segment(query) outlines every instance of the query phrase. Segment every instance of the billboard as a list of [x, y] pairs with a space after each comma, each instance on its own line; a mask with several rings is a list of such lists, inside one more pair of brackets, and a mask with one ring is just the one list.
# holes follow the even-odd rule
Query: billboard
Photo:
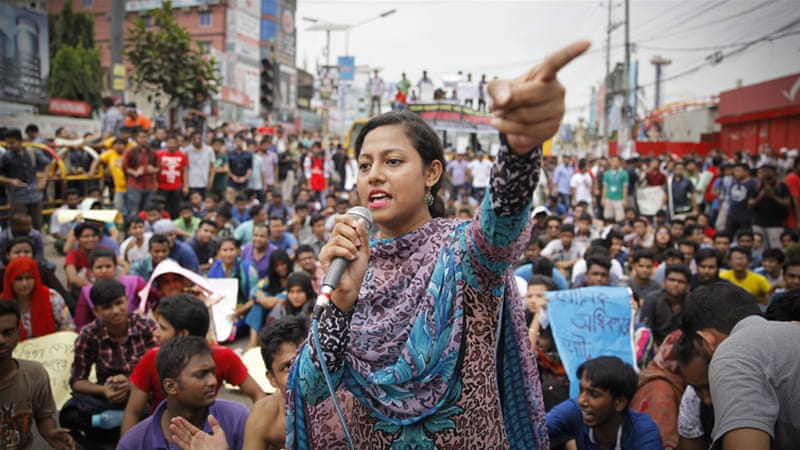
[[47, 15], [42, 13], [0, 2], [0, 101], [34, 104], [48, 104], [49, 64], [49, 35]]
[[355, 75], [355, 64], [353, 56], [338, 56], [338, 67], [340, 79], [342, 81], [354, 81]]
[[279, 10], [278, 37], [277, 58], [280, 63], [290, 66], [295, 66], [296, 40], [295, 15], [296, 7], [296, 0], [281, 0]]

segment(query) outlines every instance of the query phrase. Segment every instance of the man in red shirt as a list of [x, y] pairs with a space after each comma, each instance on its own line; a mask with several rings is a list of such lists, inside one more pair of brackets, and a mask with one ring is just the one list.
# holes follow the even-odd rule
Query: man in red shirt
[[[161, 299], [157, 309], [157, 326], [155, 334], [160, 346], [177, 336], [206, 336], [210, 322], [207, 307], [199, 298], [189, 294], [175, 294]], [[145, 353], [130, 375], [131, 388], [121, 427], [122, 436], [146, 415], [148, 395], [152, 395], [150, 414], [164, 398], [156, 368], [156, 358], [159, 348], [152, 348]], [[248, 371], [237, 354], [227, 347], [218, 345], [212, 345], [213, 358], [216, 364], [217, 390], [226, 382], [239, 386], [242, 393], [250, 397], [254, 403], [265, 395]]]
[[155, 180], [154, 174], [158, 172], [156, 153], [149, 147], [149, 137], [148, 132], [140, 129], [135, 134], [136, 146], [126, 150], [123, 156], [122, 167], [126, 175], [127, 197], [127, 211], [131, 214], [137, 214], [146, 208], [157, 186]]
[[794, 164], [794, 171], [787, 175], [784, 180], [784, 184], [788, 187], [790, 193], [791, 207], [790, 212], [787, 216], [786, 222], [786, 226], [790, 228], [800, 227], [800, 158], [796, 158]]
[[167, 137], [166, 144], [166, 150], [157, 151], [158, 171], [158, 184], [159, 194], [165, 198], [167, 208], [171, 219], [176, 219], [179, 214], [179, 206], [182, 201], [182, 197], [188, 195], [188, 158], [185, 153], [181, 152], [179, 149], [177, 138], [173, 133]]

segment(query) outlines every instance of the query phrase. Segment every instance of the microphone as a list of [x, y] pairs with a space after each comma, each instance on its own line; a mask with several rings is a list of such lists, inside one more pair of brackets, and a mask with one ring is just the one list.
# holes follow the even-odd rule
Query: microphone
[[[342, 257], [335, 257], [331, 263], [323, 280], [321, 288], [315, 304], [314, 313], [315, 318], [318, 318], [324, 308], [329, 306], [332, 294], [339, 282], [350, 261]], [[366, 207], [360, 206], [356, 206], [348, 209], [347, 214], [357, 220], [362, 218], [369, 235], [374, 233], [372, 218], [370, 211]]]

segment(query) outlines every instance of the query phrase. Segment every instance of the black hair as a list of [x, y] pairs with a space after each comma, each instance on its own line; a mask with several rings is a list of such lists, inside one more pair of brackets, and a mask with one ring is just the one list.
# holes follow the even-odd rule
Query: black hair
[[22, 135], [21, 131], [17, 128], [9, 128], [11, 129], [6, 129], [4, 134], [3, 137], [5, 139], [13, 139], [22, 140]]
[[302, 288], [306, 295], [307, 302], [313, 302], [317, 295], [313, 287], [311, 277], [305, 272], [300, 271], [291, 273], [288, 277], [286, 289], [287, 293], [291, 287], [298, 287]]
[[685, 226], [685, 221], [682, 219], [676, 218], [671, 221], [670, 225], [678, 225]]
[[134, 224], [144, 224], [145, 220], [140, 217], [136, 215], [132, 215], [132, 216], [128, 218], [125, 225], [125, 229], [128, 230]]
[[684, 232], [684, 236], [689, 237], [695, 230], [699, 230], [702, 232], [704, 231], [704, 227], [701, 225], [696, 224], [692, 224], [685, 227]]
[[85, 230], [89, 229], [99, 236], [102, 236], [101, 232], [95, 224], [88, 222], [82, 222], [74, 227], [73, 232], [74, 237], [77, 239], [82, 235]]
[[227, 236], [220, 239], [218, 245], [217, 249], [221, 249], [224, 243], [232, 243], [236, 249], [240, 249], [241, 247], [241, 242], [236, 238], [232, 236]]
[[606, 236], [606, 239], [608, 243], [609, 247], [610, 247], [613, 239], [617, 239], [623, 241], [624, 243], [624, 238], [625, 238], [624, 234], [620, 231], [616, 229], [611, 229]]
[[796, 290], [790, 290], [777, 295], [773, 300], [765, 312], [765, 316], [768, 320], [775, 321], [784, 321], [788, 322], [795, 321], [800, 321], [800, 291]]
[[165, 234], [153, 234], [150, 238], [148, 244], [148, 250], [152, 250], [153, 244], [165, 244], [169, 246], [169, 240]]
[[21, 316], [21, 313], [18, 305], [16, 301], [0, 301], [0, 316], [11, 315], [11, 314], [15, 315], [16, 319], [15, 323], [19, 324]]
[[90, 292], [90, 298], [95, 307], [109, 305], [119, 298], [127, 295], [126, 293], [124, 285], [117, 280], [112, 278], [113, 279], [105, 279], [97, 280], [92, 286]]
[[681, 334], [676, 344], [674, 352], [675, 352], [675, 358], [680, 366], [684, 367], [691, 363], [696, 358], [701, 356], [694, 345], [694, 341], [685, 334]]
[[632, 261], [635, 263], [642, 259], [650, 259], [652, 263], [655, 259], [655, 253], [650, 249], [644, 248], [639, 248], [634, 251], [632, 258]]
[[739, 253], [745, 255], [749, 262], [752, 258], [752, 254], [751, 251], [745, 248], [737, 246], [731, 248], [729, 252], [731, 256], [734, 253]]
[[116, 255], [113, 250], [105, 247], [99, 247], [92, 251], [89, 257], [89, 267], [93, 268], [98, 259], [103, 258], [110, 258], [116, 267]]
[[559, 225], [563, 223], [563, 219], [559, 216], [553, 215], [551, 215], [546, 218], [545, 223], [552, 221], [556, 221], [560, 224]]
[[720, 231], [716, 233], [715, 234], [713, 240], [714, 241], [715, 241], [719, 238], [726, 238], [730, 241], [732, 241], [732, 237], [731, 234], [725, 231]]
[[251, 218], [255, 217], [256, 215], [264, 209], [263, 205], [259, 203], [260, 204], [255, 204], [250, 207], [249, 209], [249, 213]]
[[[364, 141], [368, 133], [382, 126], [401, 125], [407, 138], [421, 158], [425, 167], [429, 167], [434, 161], [439, 161], [442, 167], [443, 173], [446, 166], [442, 145], [438, 135], [419, 115], [408, 111], [400, 111], [396, 112], [388, 112], [377, 116], [369, 120], [364, 126], [355, 141], [355, 157], [358, 158], [362, 149]], [[429, 208], [432, 217], [444, 217], [444, 203], [437, 194], [444, 182], [444, 172], [439, 179], [430, 189], [430, 193], [435, 199], [433, 204]]]
[[310, 226], [314, 227], [314, 224], [320, 221], [325, 221], [326, 219], [325, 217], [319, 214], [313, 214], [311, 218], [309, 224], [310, 222]]
[[245, 201], [245, 202], [247, 201], [247, 197], [243, 194], [239, 193], [241, 194], [237, 194], [234, 198], [234, 203]]
[[582, 213], [577, 219], [577, 221], [587, 221], [591, 222], [593, 220], [591, 215], [587, 213]]
[[168, 342], [159, 348], [156, 360], [156, 367], [158, 375], [161, 381], [161, 388], [165, 393], [164, 385], [165, 379], [170, 379], [177, 380], [181, 373], [193, 357], [201, 355], [212, 355], [212, 351], [208, 343], [203, 337], [195, 336], [178, 336]]
[[16, 236], [5, 243], [4, 254], [4, 258], [7, 259], [10, 252], [13, 247], [20, 244], [26, 244], [30, 246], [33, 253], [34, 245], [32, 239], [27, 235], [25, 236]]
[[661, 209], [657, 211], [655, 215], [657, 217], [666, 217], [667, 215], [666, 211], [662, 209]]
[[571, 224], [561, 224], [559, 227], [559, 233], [562, 233], [567, 232], [574, 235], [575, 233], [574, 226]]
[[778, 264], [783, 264], [785, 260], [785, 256], [782, 250], [778, 248], [769, 248], [763, 251], [762, 257], [762, 261], [769, 258], [777, 260]]
[[754, 234], [752, 230], [750, 229], [741, 229], [743, 230], [739, 230], [736, 234], [736, 238], [737, 242], [742, 236], [748, 236], [752, 239], [754, 238]]
[[685, 278], [688, 283], [691, 279], [692, 275], [690, 269], [686, 265], [680, 264], [667, 264], [665, 268], [665, 279], [671, 273], [677, 273], [682, 274]]
[[690, 246], [692, 247], [694, 252], [696, 253], [697, 252], [699, 248], [699, 244], [697, 242], [687, 239], [682, 239], [678, 242], [678, 246]]
[[101, 100], [102, 105], [106, 107], [110, 107], [114, 106], [114, 102], [112, 98], [110, 97], [103, 97]]
[[646, 219], [640, 216], [638, 217], [636, 217], [632, 222], [632, 224], [639, 223], [641, 223], [645, 225], [645, 228], [648, 224], [648, 223]]
[[64, 196], [65, 198], [71, 196], [71, 195], [75, 195], [80, 196], [80, 194], [77, 189], [73, 188], [70, 188], [66, 190]]
[[293, 344], [300, 346], [305, 339], [308, 333], [308, 323], [307, 319], [299, 316], [287, 316], [277, 320], [266, 324], [259, 335], [260, 350], [263, 361], [268, 372], [274, 375], [272, 367], [276, 353], [283, 344]]
[[307, 244], [303, 244], [303, 245], [298, 246], [296, 250], [295, 251], [295, 258], [297, 259], [301, 253], [309, 253], [309, 252], [315, 255], [316, 255], [316, 253], [312, 246]]
[[219, 216], [227, 220], [231, 219], [233, 215], [232, 211], [232, 207], [228, 202], [221, 204], [217, 207], [216, 213], [218, 217]]
[[547, 276], [538, 274], [533, 274], [530, 278], [528, 282], [528, 286], [540, 285], [544, 285], [547, 291], [553, 291], [558, 289], [555, 283], [552, 278]]
[[681, 260], [682, 262], [683, 258], [683, 254], [681, 253], [676, 249], [672, 248], [667, 248], [663, 253], [663, 261], [665, 261], [670, 258], [677, 258]]
[[160, 203], [151, 201], [151, 202], [146, 205], [145, 210], [145, 211], [149, 212], [152, 211], [156, 211], [159, 213], [161, 213], [163, 209], [162, 205]]
[[588, 272], [592, 265], [596, 265], [604, 268], [610, 272], [611, 266], [611, 261], [607, 258], [599, 257], [599, 255], [593, 256], [586, 259], [586, 271]]
[[542, 275], [552, 277], [554, 266], [553, 262], [549, 259], [543, 256], [538, 256], [531, 262], [531, 273], [534, 275]]
[[[791, 241], [796, 242], [800, 242], [800, 233], [796, 230], [792, 228], [787, 228], [781, 233], [780, 238], [782, 241], [785, 236], [789, 237]], [[797, 158], [797, 161], [800, 162], [800, 158]]]
[[275, 295], [284, 290], [281, 286], [281, 278], [276, 271], [276, 266], [280, 263], [285, 263], [288, 267], [288, 273], [293, 272], [293, 263], [287, 252], [281, 249], [276, 249], [270, 254], [269, 261], [269, 268], [267, 276], [268, 280], [267, 292], [271, 295]]
[[208, 219], [203, 219], [199, 222], [198, 226], [198, 230], [201, 226], [206, 225], [208, 225], [213, 227], [216, 231], [217, 227], [217, 224], [212, 220]]
[[739, 287], [726, 281], [717, 281], [710, 284], [701, 286], [691, 291], [685, 301], [681, 328], [684, 334], [694, 338], [701, 329], [711, 328], [728, 335], [737, 322], [748, 316], [760, 314], [760, 309], [756, 300], [751, 294]]
[[589, 248], [600, 248], [607, 252], [610, 248], [610, 241], [606, 239], [601, 238], [597, 238], [590, 241]]
[[577, 375], [580, 379], [585, 374], [594, 386], [600, 389], [606, 390], [615, 398], [625, 398], [629, 403], [635, 394], [638, 387], [638, 377], [632, 367], [624, 362], [619, 358], [615, 356], [600, 356], [586, 361], [577, 368]]
[[179, 206], [179, 211], [187, 210], [192, 211], [193, 211], [192, 206], [190, 203], [186, 202], [181, 202]]
[[695, 263], [699, 265], [704, 260], [712, 258], [716, 259], [718, 268], [722, 266], [723, 258], [722, 254], [716, 249], [712, 248], [700, 248], [696, 253], [694, 259]]
[[787, 261], [783, 264], [783, 268], [784, 274], [788, 268], [791, 267], [795, 267], [800, 266], [800, 258], [796, 257], [795, 257], [785, 260]]
[[186, 293], [179, 293], [162, 298], [159, 303], [156, 311], [158, 315], [164, 318], [177, 332], [181, 330], [187, 330], [190, 336], [195, 336], [204, 337], [209, 329], [209, 312], [204, 302], [194, 295]]

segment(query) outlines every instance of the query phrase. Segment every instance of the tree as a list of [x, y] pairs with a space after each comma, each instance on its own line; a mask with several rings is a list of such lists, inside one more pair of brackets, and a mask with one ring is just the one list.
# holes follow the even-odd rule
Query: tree
[[[152, 24], [149, 30], [143, 17], [137, 18], [132, 28], [128, 30], [125, 55], [134, 68], [134, 73], [131, 79], [137, 91], [146, 90], [154, 90], [162, 92], [169, 97], [169, 104], [175, 106], [193, 103], [195, 91], [203, 93], [205, 98], [209, 98], [218, 91], [222, 79], [217, 72], [217, 63], [214, 58], [208, 56], [192, 38], [188, 31], [180, 27], [173, 16], [171, 1], [165, 1], [161, 8], [150, 12]], [[147, 100], [152, 101], [152, 94]]]
[[50, 97], [85, 101], [93, 108], [99, 107], [103, 85], [103, 70], [101, 62], [99, 49], [95, 48], [93, 35], [94, 25], [94, 16], [84, 13], [74, 13], [72, 9], [72, 1], [66, 1], [61, 14], [49, 16], [49, 47], [51, 61], [49, 81]]

